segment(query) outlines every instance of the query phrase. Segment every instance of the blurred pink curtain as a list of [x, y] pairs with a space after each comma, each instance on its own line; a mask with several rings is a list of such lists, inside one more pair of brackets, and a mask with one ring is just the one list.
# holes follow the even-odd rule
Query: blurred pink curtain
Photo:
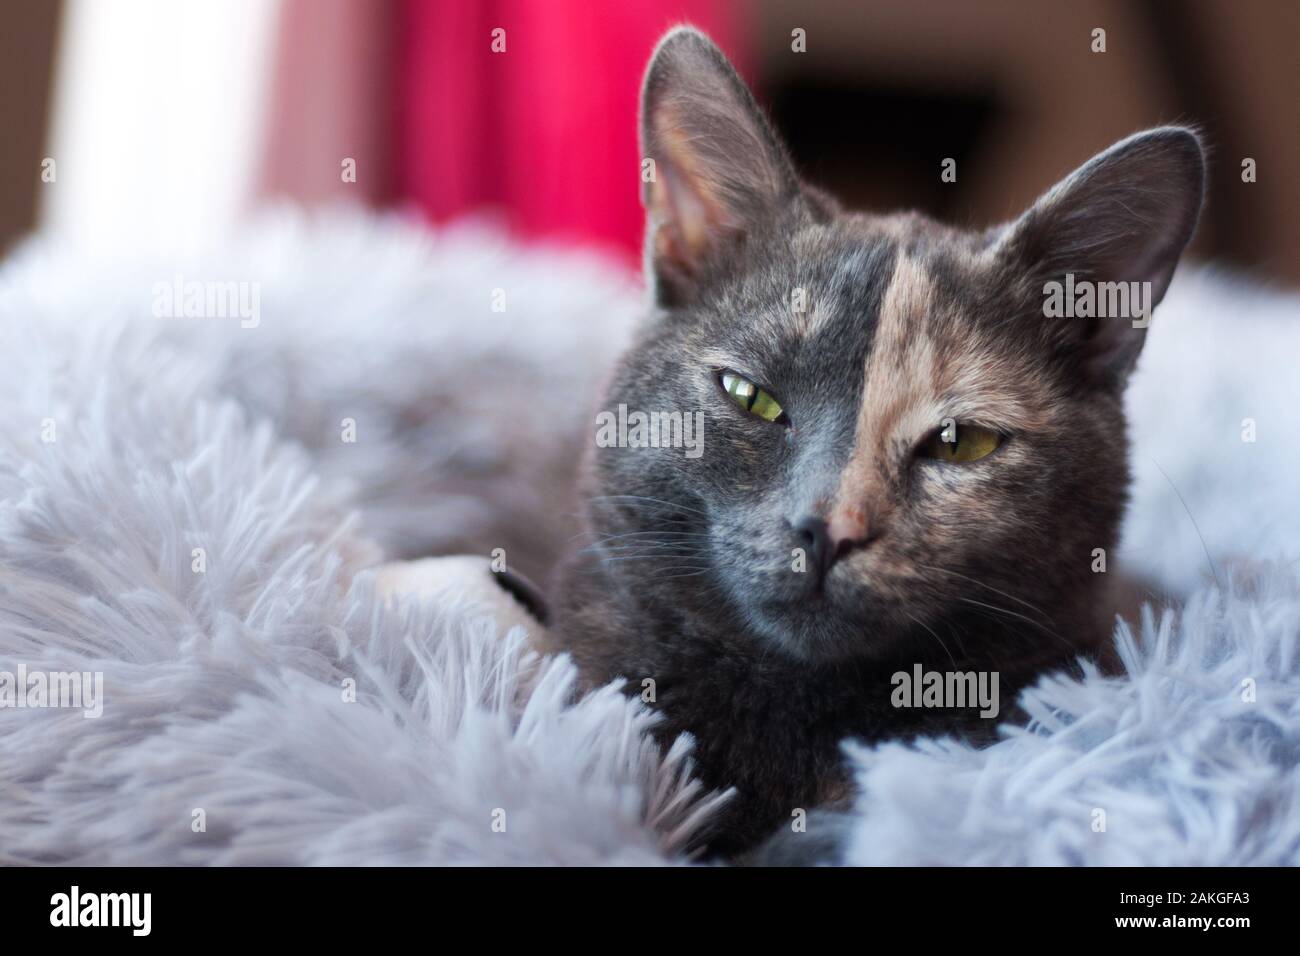
[[743, 69], [748, 59], [743, 48], [746, 4], [710, 0], [403, 0], [398, 63], [395, 180], [396, 193], [438, 221], [484, 205], [501, 208], [519, 233], [606, 244], [636, 256], [642, 228], [636, 122], [641, 75], [659, 35], [674, 24], [690, 22], [709, 32]]
[[[402, 6], [395, 0], [283, 0], [272, 68], [272, 86], [265, 118], [265, 148], [259, 192], [262, 197], [286, 196], [306, 203], [334, 199], [356, 199], [373, 204], [392, 200], [394, 162], [392, 128], [396, 112], [395, 37]], [[344, 160], [355, 162], [355, 182], [346, 182], [342, 176]]]

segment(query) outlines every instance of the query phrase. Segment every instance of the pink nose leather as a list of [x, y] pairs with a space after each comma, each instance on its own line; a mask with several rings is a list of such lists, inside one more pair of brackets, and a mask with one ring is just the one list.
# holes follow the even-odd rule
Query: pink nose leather
[[867, 540], [870, 528], [865, 510], [854, 507], [840, 507], [833, 512], [828, 523], [828, 533], [832, 546], [838, 550], [842, 543], [849, 545], [859, 544]]

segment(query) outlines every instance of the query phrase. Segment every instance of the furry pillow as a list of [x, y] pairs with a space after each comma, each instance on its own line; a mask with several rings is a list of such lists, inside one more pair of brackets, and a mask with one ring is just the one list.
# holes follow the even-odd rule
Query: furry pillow
[[[0, 383], [0, 670], [101, 671], [106, 679], [102, 717], [67, 709], [0, 709], [0, 863], [647, 863], [679, 861], [720, 801], [690, 779], [687, 739], [661, 755], [647, 734], [654, 715], [610, 686], [578, 700], [572, 665], [530, 653], [514, 599], [473, 582], [492, 548], [503, 547], [508, 565], [538, 577], [573, 530], [568, 496], [596, 385], [641, 307], [628, 276], [590, 256], [521, 249], [480, 228], [433, 235], [398, 221], [337, 214], [314, 220], [271, 215], [230, 246], [186, 263], [155, 256], [90, 261], [53, 241], [28, 245], [0, 269], [0, 347], [12, 360]], [[1126, 676], [1045, 680], [1025, 698], [1035, 722], [982, 751], [943, 741], [851, 749], [862, 793], [834, 854], [855, 863], [1300, 863], [1300, 588], [1288, 566], [1300, 549], [1300, 519], [1292, 506], [1300, 447], [1288, 437], [1293, 355], [1300, 347], [1296, 299], [1194, 271], [1179, 275], [1158, 315], [1129, 397], [1138, 477], [1120, 559], [1176, 595], [1174, 613], [1146, 617], [1140, 635], [1120, 631]], [[260, 282], [263, 316], [255, 329], [219, 320], [156, 320], [150, 290], [177, 275]], [[446, 587], [429, 598], [376, 596], [376, 567], [395, 558], [467, 552], [475, 563], [438, 563]], [[1230, 555], [1283, 562], [1232, 581]], [[495, 288], [507, 289], [507, 312], [490, 311]], [[343, 420], [354, 422], [356, 442], [341, 440]]]

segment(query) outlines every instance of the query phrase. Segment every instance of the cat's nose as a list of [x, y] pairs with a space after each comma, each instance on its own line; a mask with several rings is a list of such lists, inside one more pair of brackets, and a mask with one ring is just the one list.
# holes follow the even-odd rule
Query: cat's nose
[[854, 521], [846, 521], [840, 516], [834, 516], [829, 523], [817, 515], [809, 514], [795, 522], [793, 527], [807, 553], [809, 568], [817, 575], [819, 583], [835, 563], [855, 549], [865, 544], [870, 538], [864, 517]]
[[840, 555], [839, 543], [831, 538], [831, 527], [816, 515], [806, 515], [794, 524], [794, 529], [808, 558], [809, 570], [814, 572], [819, 584]]

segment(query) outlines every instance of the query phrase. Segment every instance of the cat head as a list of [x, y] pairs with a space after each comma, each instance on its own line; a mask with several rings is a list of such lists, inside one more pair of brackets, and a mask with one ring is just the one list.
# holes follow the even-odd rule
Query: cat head
[[842, 212], [831, 199], [802, 183], [780, 141], [736, 72], [706, 36], [685, 27], [667, 34], [655, 52], [644, 82], [640, 123], [647, 218], [646, 262], [653, 312], [615, 373], [602, 409], [699, 415], [705, 428], [699, 450], [618, 442], [596, 450], [592, 516], [608, 566], [631, 592], [801, 659], [886, 658], [907, 641], [962, 643], [975, 623], [1040, 641], [1058, 641], [1064, 620], [1095, 603], [1098, 552], [1114, 546], [1129, 483], [1121, 391], [1143, 344], [1151, 308], [1162, 299], [1202, 207], [1204, 161], [1198, 137], [1184, 128], [1159, 128], [1127, 138], [1086, 162], [1009, 225], [977, 232], [949, 228], [916, 214], [875, 216]]

